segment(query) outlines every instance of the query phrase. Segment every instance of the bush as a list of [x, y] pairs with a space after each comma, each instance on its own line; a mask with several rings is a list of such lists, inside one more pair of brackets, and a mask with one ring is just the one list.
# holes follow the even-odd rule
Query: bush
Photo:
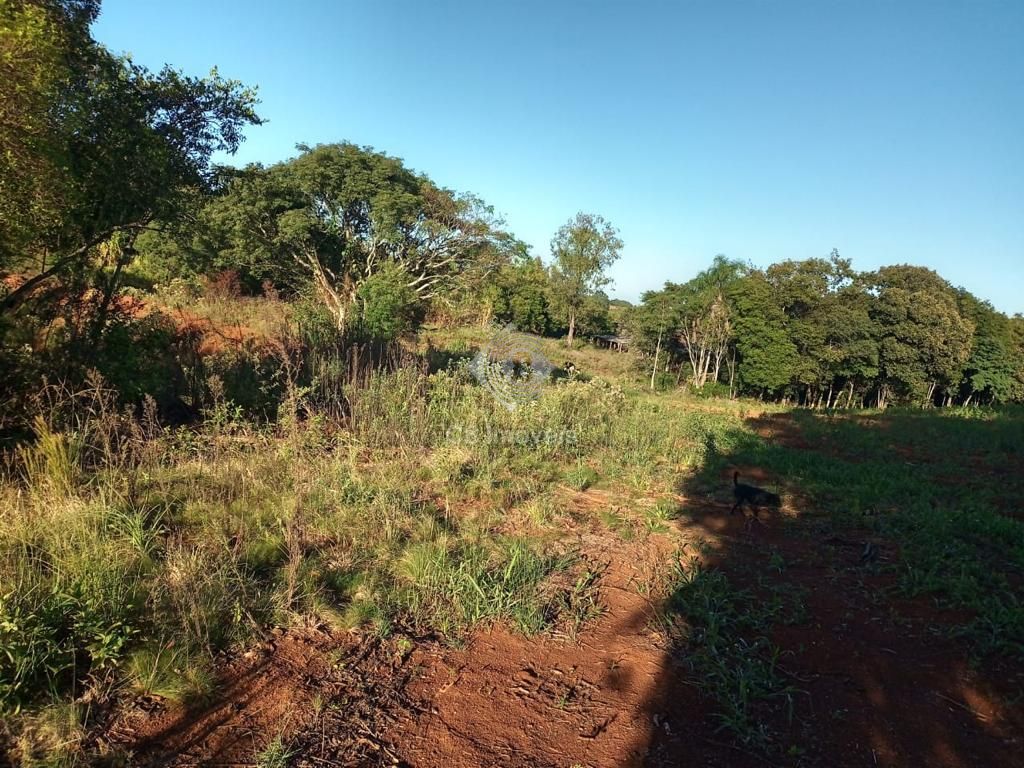
[[366, 336], [375, 341], [390, 341], [398, 338], [412, 329], [422, 320], [424, 308], [416, 292], [408, 286], [409, 274], [398, 265], [389, 264], [371, 277], [359, 288], [358, 297], [361, 303], [360, 327]]

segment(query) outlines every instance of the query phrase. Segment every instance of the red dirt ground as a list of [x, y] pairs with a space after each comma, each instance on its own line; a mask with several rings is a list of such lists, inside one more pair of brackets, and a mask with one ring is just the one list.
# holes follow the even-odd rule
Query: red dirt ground
[[[390, 642], [312, 632], [286, 634], [225, 666], [219, 700], [204, 709], [185, 711], [143, 699], [121, 714], [105, 736], [111, 747], [132, 750], [134, 765], [253, 765], [255, 754], [277, 733], [296, 751], [291, 766], [403, 765], [419, 768], [705, 766], [1015, 766], [1024, 746], [1024, 711], [1006, 702], [1024, 683], [1020, 669], [976, 671], [967, 664], [965, 648], [936, 629], [957, 617], [935, 611], [928, 602], [880, 599], [890, 578], [859, 567], [859, 543], [794, 534], [779, 516], [751, 525], [722, 507], [689, 508], [674, 533], [625, 543], [609, 532], [584, 533], [579, 544], [591, 562], [607, 565], [600, 582], [601, 617], [590, 622], [575, 640], [565, 637], [524, 637], [500, 626], [478, 630], [460, 650], [424, 640], [405, 656]], [[727, 733], [717, 733], [712, 708], [687, 668], [684, 648], [675, 648], [651, 623], [652, 605], [637, 589], [650, 576], [650, 560], [668, 555], [677, 540], [701, 537], [710, 543], [709, 567], [723, 568], [737, 582], [756, 590], [756, 574], [770, 574], [769, 553], [778, 552], [788, 565], [776, 578], [804, 591], [805, 620], [776, 628], [773, 639], [781, 648], [780, 667], [797, 691], [792, 722], [782, 710], [770, 719], [785, 749], [771, 761], [731, 744]], [[882, 543], [881, 558], [896, 557], [894, 549]]]

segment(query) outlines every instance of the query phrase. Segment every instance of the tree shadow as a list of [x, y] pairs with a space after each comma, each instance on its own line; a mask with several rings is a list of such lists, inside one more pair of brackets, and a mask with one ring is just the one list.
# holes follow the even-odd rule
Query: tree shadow
[[[1024, 732], [1024, 715], [1017, 704], [1024, 690], [1024, 663], [1019, 655], [980, 659], [968, 639], [955, 637], [976, 614], [940, 604], [932, 595], [909, 597], [899, 589], [910, 544], [892, 535], [901, 527], [878, 519], [904, 507], [939, 513], [991, 486], [998, 467], [1020, 467], [1020, 416], [1004, 415], [987, 420], [953, 419], [942, 413], [835, 415], [798, 411], [748, 418], [744, 426], [708, 436], [702, 462], [678, 489], [685, 500], [675, 524], [694, 546], [685, 554], [673, 591], [661, 608], [671, 639], [665, 670], [645, 704], [653, 728], [643, 765], [930, 766], [1016, 765]], [[755, 523], [731, 514], [733, 471], [747, 481], [782, 493], [781, 509], [762, 509]], [[970, 478], [946, 478], [949, 458], [942, 445], [966, 446], [965, 458], [978, 464]]]

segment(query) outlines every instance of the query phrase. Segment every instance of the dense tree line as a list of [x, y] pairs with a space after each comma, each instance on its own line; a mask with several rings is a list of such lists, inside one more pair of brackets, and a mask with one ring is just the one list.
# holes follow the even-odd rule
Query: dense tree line
[[965, 290], [955, 288], [929, 268], [905, 265], [887, 266], [871, 272], [858, 272], [835, 251], [827, 258], [780, 262], [760, 271], [719, 255], [710, 267], [685, 284], [666, 283], [663, 290], [648, 292], [628, 320], [638, 347], [652, 356], [652, 387], [658, 374], [699, 389], [722, 386], [734, 393], [785, 400], [815, 407], [885, 406], [891, 403], [938, 405], [981, 403], [993, 404], [1024, 400], [1024, 317], [1009, 318]]
[[622, 248], [613, 227], [601, 217], [580, 213], [560, 229], [553, 240], [551, 267], [530, 255], [528, 246], [504, 229], [503, 221], [480, 198], [438, 187], [425, 175], [411, 171], [398, 159], [365, 147], [342, 143], [314, 147], [300, 146], [299, 156], [269, 167], [254, 164], [242, 170], [222, 169], [215, 189], [196, 201], [194, 213], [139, 239], [137, 269], [159, 280], [185, 279], [222, 270], [238, 271], [243, 282], [256, 286], [268, 280], [287, 297], [312, 296], [331, 316], [340, 336], [390, 340], [408, 330], [430, 310], [454, 310], [453, 321], [489, 320], [512, 324], [523, 331], [552, 335], [567, 333], [570, 345], [577, 326], [586, 334], [610, 330], [605, 270]]

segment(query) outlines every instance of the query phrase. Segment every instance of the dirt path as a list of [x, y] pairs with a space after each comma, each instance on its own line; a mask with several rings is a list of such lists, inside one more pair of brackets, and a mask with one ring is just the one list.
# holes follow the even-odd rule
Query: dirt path
[[[488, 765], [521, 766], [647, 766], [648, 747], [656, 731], [672, 732], [673, 724], [654, 704], [659, 687], [678, 672], [671, 656], [665, 653], [665, 638], [651, 627], [652, 604], [637, 591], [643, 573], [624, 555], [622, 543], [593, 552], [591, 556], [608, 564], [601, 581], [602, 617], [582, 632], [577, 641], [553, 638], [527, 638], [498, 627], [476, 634], [467, 648], [458, 651], [435, 649], [414, 653], [414, 662], [424, 667], [424, 674], [410, 685], [410, 694], [422, 714], [402, 720], [395, 736], [396, 749], [411, 766], [445, 766], [467, 768]], [[698, 710], [701, 706], [696, 687], [682, 689], [675, 704]], [[678, 717], [675, 732], [682, 734], [687, 721]], [[712, 748], [724, 757], [731, 751]]]

